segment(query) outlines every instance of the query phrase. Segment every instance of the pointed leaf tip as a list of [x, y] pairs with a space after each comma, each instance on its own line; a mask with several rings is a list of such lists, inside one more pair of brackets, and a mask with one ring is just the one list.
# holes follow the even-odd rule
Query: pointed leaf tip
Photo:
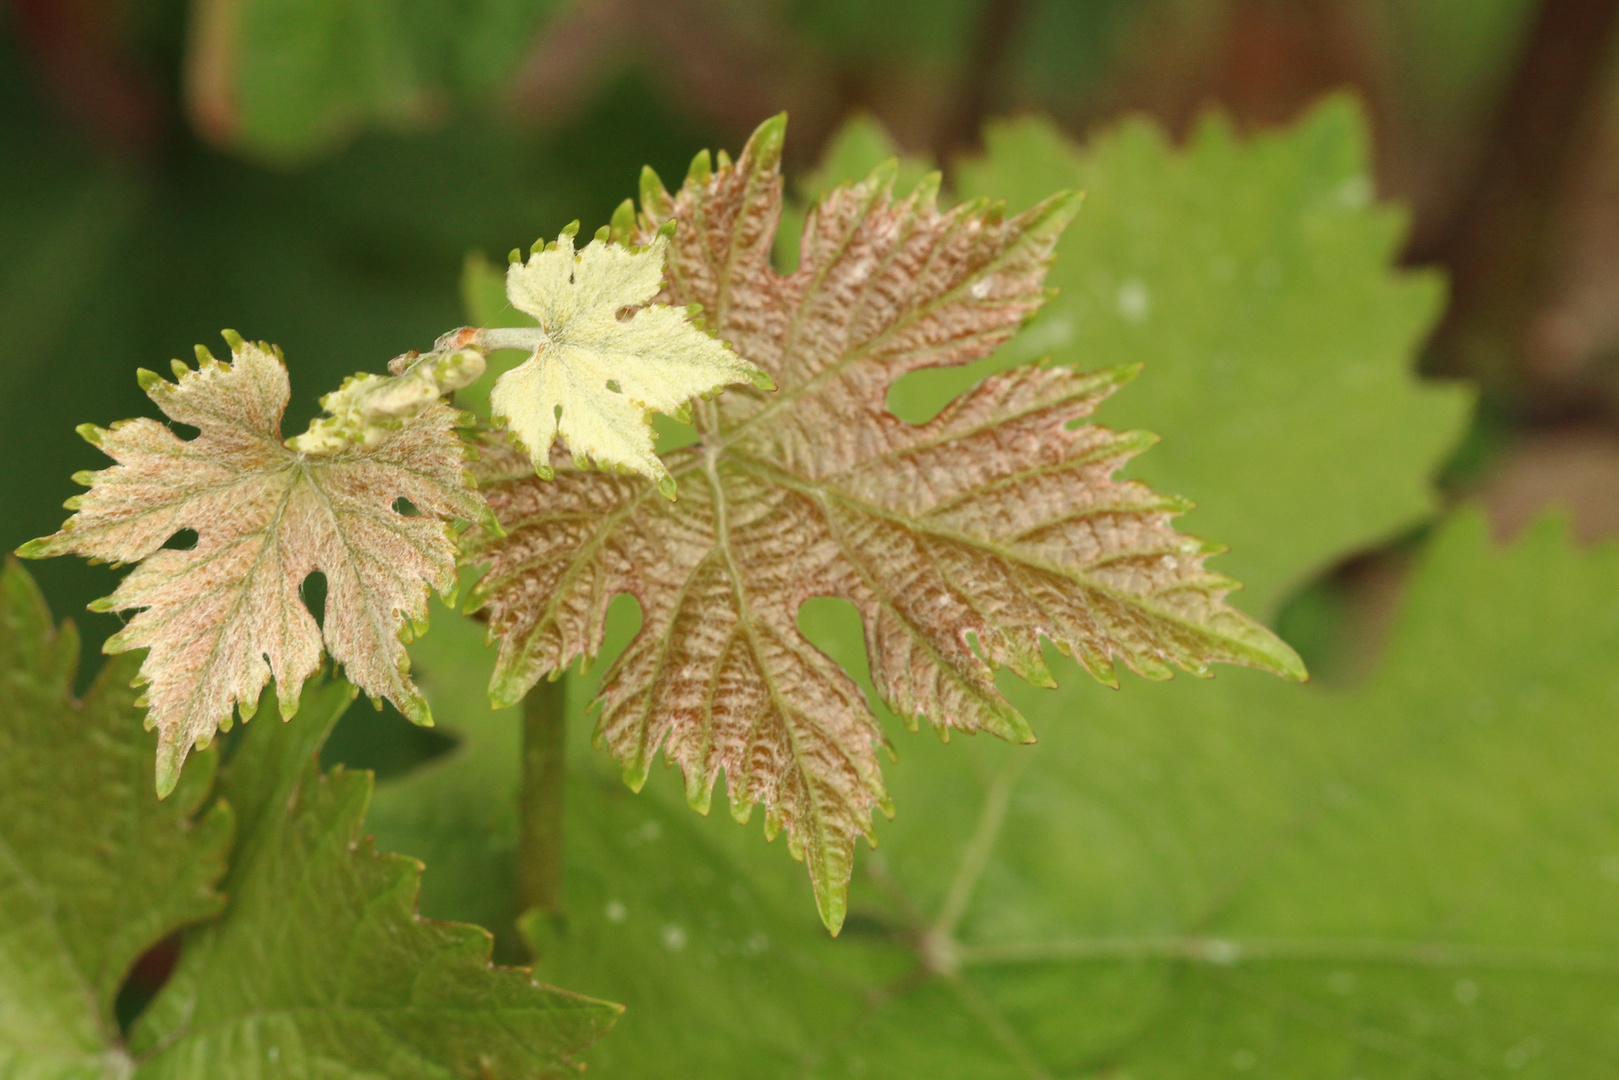
[[636, 226], [635, 204], [633, 200], [626, 198], [615, 209], [609, 224], [609, 239], [615, 242], [623, 243], [628, 242]]
[[643, 166], [639, 182], [639, 195], [643, 210], [650, 210], [656, 207], [660, 208], [670, 200], [666, 187], [657, 173], [651, 166]]
[[688, 168], [686, 179], [687, 184], [703, 184], [712, 176], [713, 166], [710, 153], [707, 149], [702, 149], [695, 154]]
[[824, 881], [817, 876], [814, 888], [817, 911], [826, 929], [833, 938], [838, 936], [846, 919], [847, 911], [847, 878], [836, 884]]
[[183, 748], [179, 742], [163, 739], [159, 745], [155, 771], [155, 789], [158, 800], [165, 800], [177, 787], [183, 763], [190, 748]]
[[764, 121], [757, 127], [748, 140], [747, 149], [763, 167], [771, 167], [780, 159], [784, 145], [788, 119], [788, 114], [784, 111], [773, 116]]
[[899, 167], [899, 160], [895, 157], [891, 157], [875, 165], [862, 183], [867, 187], [874, 187], [885, 192], [891, 192], [892, 187], [898, 175]]
[[1273, 654], [1278, 663], [1276, 670], [1283, 677], [1290, 681], [1300, 683], [1309, 681], [1309, 673], [1302, 659], [1293, 648], [1277, 636], [1274, 641], [1278, 647]]

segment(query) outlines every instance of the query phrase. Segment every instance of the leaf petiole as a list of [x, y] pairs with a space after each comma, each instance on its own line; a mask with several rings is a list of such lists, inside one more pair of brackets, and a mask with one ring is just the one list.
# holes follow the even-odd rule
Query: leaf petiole
[[498, 327], [479, 330], [476, 334], [473, 347], [480, 348], [485, 352], [512, 349], [533, 353], [550, 344], [551, 338], [542, 327], [536, 326], [520, 327]]
[[520, 791], [517, 888], [520, 911], [538, 910], [550, 915], [560, 914], [563, 859], [563, 825], [566, 767], [566, 683], [560, 679], [542, 679], [529, 690], [523, 701], [522, 779]]

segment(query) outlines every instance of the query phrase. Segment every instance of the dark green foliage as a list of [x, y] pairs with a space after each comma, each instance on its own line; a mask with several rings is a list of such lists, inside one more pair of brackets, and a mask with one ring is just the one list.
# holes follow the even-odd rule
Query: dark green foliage
[[81, 703], [70, 692], [80, 646], [71, 623], [58, 631], [32, 579], [12, 560], [0, 575], [0, 1076], [65, 1078], [127, 1075], [129, 1060], [122, 1050], [112, 1008], [120, 987], [139, 956], [181, 926], [216, 915], [225, 900], [213, 887], [221, 876], [231, 841], [232, 812], [220, 803], [196, 818], [207, 797], [217, 757], [202, 753], [167, 802], [158, 803], [149, 785], [152, 739], [141, 731], [129, 683], [136, 665], [122, 658], [106, 665]]
[[[280, 723], [270, 711], [245, 728], [209, 812], [194, 818], [212, 783], [215, 754], [203, 753], [166, 802], [157, 801], [149, 785], [150, 737], [142, 733], [128, 682], [134, 667], [121, 659], [108, 664], [81, 705], [68, 694], [79, 646], [71, 628], [58, 633], [27, 573], [11, 563], [0, 578], [0, 1075], [35, 1080], [201, 1080], [227, 1076], [385, 1076], [485, 1080], [571, 1074], [570, 1056], [600, 1036], [618, 1015], [619, 1007], [535, 984], [526, 968], [490, 968], [491, 935], [476, 926], [423, 922], [414, 915], [420, 864], [404, 855], [375, 855], [359, 835], [372, 787], [369, 775], [337, 769], [322, 775], [313, 755], [353, 697], [348, 685], [333, 681], [314, 691], [294, 722]], [[135, 959], [184, 924], [207, 921], [186, 935], [177, 972], [133, 1026], [127, 1047], [113, 1018], [114, 1000]]]

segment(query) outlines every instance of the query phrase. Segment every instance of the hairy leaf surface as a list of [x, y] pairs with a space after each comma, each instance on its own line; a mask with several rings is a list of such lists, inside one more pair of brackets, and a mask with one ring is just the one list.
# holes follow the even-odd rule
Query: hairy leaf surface
[[[233, 363], [220, 363], [205, 354], [197, 371], [177, 364], [178, 384], [143, 372], [142, 387], [171, 420], [200, 429], [196, 438], [184, 441], [162, 423], [144, 417], [84, 433], [119, 464], [80, 477], [91, 489], [68, 503], [76, 512], [60, 531], [19, 550], [30, 558], [72, 553], [115, 562], [140, 562], [97, 610], [138, 610], [125, 629], [104, 643], [105, 652], [148, 649], [139, 671], [150, 707], [147, 723], [160, 731], [156, 784], [161, 795], [173, 789], [187, 752], [231, 722], [233, 707], [249, 717], [273, 674], [283, 719], [296, 712], [301, 685], [319, 667], [323, 645], [359, 689], [392, 702], [419, 724], [432, 722], [426, 702], [411, 682], [401, 634], [407, 621], [425, 622], [430, 585], [444, 593], [455, 585], [455, 547], [446, 518], [476, 519], [487, 513], [465, 474], [454, 409], [434, 402], [376, 441], [321, 456], [294, 452], [280, 438], [280, 420], [290, 395], [285, 365], [277, 351], [232, 337]], [[323, 624], [318, 624], [300, 597], [304, 579], [317, 570], [325, 575], [328, 592]], [[161, 549], [178, 531], [196, 531], [196, 545], [186, 550]], [[408, 517], [394, 508], [403, 497], [419, 512]]]
[[555, 482], [535, 481], [521, 457], [493, 452], [484, 468], [491, 505], [508, 536], [470, 535], [472, 558], [493, 564], [476, 593], [502, 646], [491, 690], [498, 704], [511, 704], [537, 679], [599, 651], [608, 601], [626, 591], [641, 603], [644, 627], [603, 683], [600, 733], [638, 787], [659, 747], [684, 769], [689, 802], [704, 810], [721, 770], [738, 820], [763, 801], [768, 835], [785, 827], [793, 853], [807, 862], [824, 922], [840, 926], [855, 836], [872, 836], [871, 807], [889, 806], [874, 751], [882, 737], [860, 688], [797, 631], [798, 607], [811, 596], [843, 597], [862, 613], [877, 694], [908, 720], [1029, 742], [1031, 729], [995, 686], [994, 669], [1003, 665], [1035, 684], [1052, 683], [1039, 643], [1046, 638], [1108, 682], [1116, 661], [1155, 679], [1225, 660], [1301, 676], [1291, 650], [1223, 601], [1233, 582], [1201, 567], [1212, 547], [1175, 533], [1169, 522], [1186, 504], [1111, 475], [1152, 437], [1073, 425], [1134, 373], [1126, 368], [1087, 374], [1028, 367], [985, 382], [926, 425], [906, 423], [886, 410], [888, 389], [905, 372], [975, 361], [1007, 341], [1044, 300], [1043, 276], [1078, 197], [1060, 194], [1011, 219], [983, 202], [940, 211], [932, 184], [896, 202], [889, 170], [823, 198], [806, 225], [799, 269], [782, 277], [768, 261], [781, 202], [779, 161], [784, 122], [764, 124], [735, 163], [700, 155], [677, 196], [647, 175], [638, 228], [645, 239], [674, 219], [663, 299], [701, 305], [717, 334], [774, 377], [778, 393], [736, 390], [697, 408], [698, 444], [664, 459], [683, 494], [669, 505], [645, 481], [558, 468]]
[[107, 663], [82, 702], [70, 694], [80, 643], [70, 623], [58, 632], [31, 577], [13, 561], [0, 574], [0, 1076], [44, 1080], [120, 1080], [130, 1074], [113, 1009], [116, 994], [137, 958], [181, 926], [215, 915], [224, 902], [213, 887], [223, 873], [232, 832], [231, 813], [221, 805], [193, 820], [211, 785], [215, 756], [206, 754], [168, 801], [159, 803], [149, 787], [149, 738], [141, 732], [127, 684], [136, 666], [124, 658]]
[[240, 839], [225, 886], [231, 901], [220, 919], [190, 936], [175, 974], [132, 1033], [131, 1046], [143, 1060], [136, 1080], [183, 1080], [242, 1075], [355, 1078], [383, 1075], [408, 1080], [526, 1080], [574, 1074], [569, 1057], [602, 1035], [620, 1010], [613, 1005], [536, 984], [526, 969], [490, 967], [491, 935], [476, 926], [421, 921], [414, 913], [421, 864], [404, 855], [377, 855], [359, 834], [372, 787], [369, 775], [337, 769], [323, 776], [313, 755], [353, 695], [341, 682], [324, 686], [294, 723], [251, 725], [221, 782], [222, 792], [240, 814]]
[[901, 155], [901, 150], [881, 124], [870, 115], [856, 115], [841, 126], [827, 145], [821, 162], [813, 172], [789, 179], [792, 196], [784, 201], [772, 251], [773, 262], [788, 273], [799, 264], [799, 248], [808, 208], [837, 186], [862, 180], [881, 164], [893, 158], [896, 163], [894, 191], [907, 194], [925, 181], [934, 170], [929, 159]]

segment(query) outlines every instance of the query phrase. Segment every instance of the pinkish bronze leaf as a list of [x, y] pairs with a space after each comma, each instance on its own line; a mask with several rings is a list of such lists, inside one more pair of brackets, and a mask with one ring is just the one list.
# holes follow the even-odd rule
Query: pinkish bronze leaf
[[1153, 437], [1074, 424], [1135, 373], [1129, 368], [1084, 375], [1057, 368], [1026, 368], [986, 381], [925, 425], [908, 424], [886, 410], [888, 388], [906, 371], [975, 361], [1008, 340], [1041, 303], [1054, 244], [1079, 202], [1061, 194], [1010, 220], [983, 202], [940, 210], [934, 183], [896, 201], [889, 169], [827, 195], [809, 216], [798, 270], [779, 276], [767, 259], [780, 206], [781, 117], [762, 126], [736, 163], [699, 161], [677, 195], [644, 179], [640, 235], [677, 219], [661, 300], [701, 304], [715, 332], [774, 377], [780, 391], [735, 390], [697, 408], [700, 443], [665, 457], [681, 498], [670, 505], [641, 479], [559, 469], [555, 483], [538, 482], [521, 457], [494, 447], [482, 467], [490, 505], [507, 534], [469, 533], [469, 557], [493, 564], [475, 594], [502, 646], [491, 692], [500, 704], [515, 702], [534, 681], [600, 649], [608, 601], [626, 591], [641, 603], [644, 627], [603, 681], [599, 732], [638, 787], [659, 747], [683, 768], [691, 804], [705, 810], [720, 771], [738, 820], [763, 802], [769, 834], [785, 827], [793, 854], [807, 861], [823, 920], [835, 931], [842, 921], [855, 837], [874, 838], [870, 809], [888, 806], [875, 751], [883, 736], [857, 685], [797, 631], [798, 607], [811, 596], [844, 597], [861, 611], [876, 689], [906, 719], [1031, 742], [1030, 728], [993, 684], [998, 664], [1038, 684], [1053, 684], [1039, 651], [1043, 637], [1111, 683], [1115, 660], [1153, 679], [1223, 660], [1303, 676], [1292, 650], [1222, 599], [1235, 583], [1201, 566], [1213, 547], [1175, 533], [1169, 521], [1187, 505], [1112, 474]]
[[[231, 724], [233, 708], [250, 717], [269, 678], [275, 676], [283, 719], [295, 713], [301, 685], [320, 665], [323, 644], [356, 687], [392, 702], [417, 723], [432, 723], [427, 703], [412, 682], [401, 634], [426, 619], [429, 586], [448, 593], [455, 585], [455, 545], [446, 518], [480, 519], [488, 513], [465, 471], [454, 409], [433, 402], [372, 442], [321, 455], [295, 452], [282, 443], [279, 424], [290, 393], [280, 353], [233, 337], [233, 364], [205, 358], [199, 370], [184, 370], [175, 384], [143, 371], [142, 387], [170, 419], [199, 428], [198, 437], [184, 442], [163, 424], [143, 417], [85, 433], [119, 464], [83, 478], [91, 490], [68, 504], [77, 511], [60, 532], [25, 546], [20, 553], [34, 557], [71, 553], [138, 565], [97, 609], [139, 611], [103, 648], [105, 652], [148, 649], [138, 677], [149, 686], [147, 726], [160, 730], [156, 785], [162, 795], [172, 789], [187, 752]], [[300, 597], [304, 579], [318, 569], [328, 581], [324, 626], [318, 625]], [[196, 530], [197, 543], [186, 551], [161, 548], [182, 529]], [[402, 497], [419, 511], [409, 517], [393, 509]]]

